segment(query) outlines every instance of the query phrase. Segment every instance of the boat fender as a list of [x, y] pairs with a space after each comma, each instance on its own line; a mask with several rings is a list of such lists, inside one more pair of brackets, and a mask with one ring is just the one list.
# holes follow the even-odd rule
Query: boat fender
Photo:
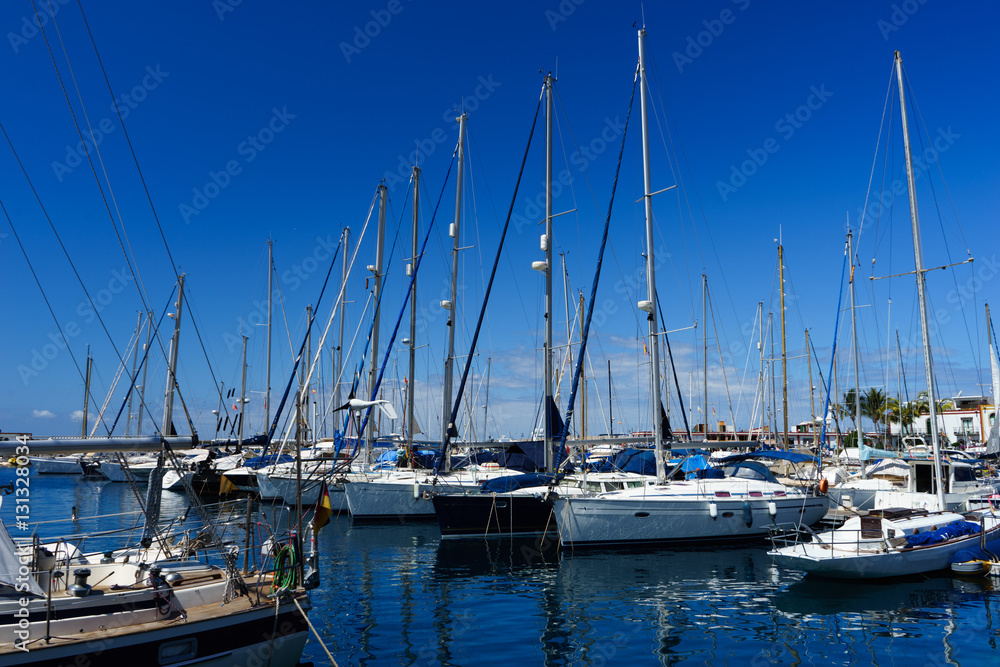
[[414, 499], [419, 499], [421, 496], [420, 486], [419, 482], [414, 482], [413, 487], [413, 495]]
[[818, 487], [821, 494], [826, 494], [829, 489], [829, 481], [825, 478], [820, 480]]
[[709, 513], [712, 519], [716, 520], [718, 516], [718, 510], [717, 505], [714, 501], [709, 503]]
[[743, 520], [747, 527], [752, 527], [753, 521], [752, 509], [749, 501], [743, 501]]
[[768, 501], [768, 512], [772, 519], [776, 516], [777, 510], [776, 503], [773, 501]]

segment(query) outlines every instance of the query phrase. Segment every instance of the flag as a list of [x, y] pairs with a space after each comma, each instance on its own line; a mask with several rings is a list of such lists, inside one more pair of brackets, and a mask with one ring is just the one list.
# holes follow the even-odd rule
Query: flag
[[315, 533], [329, 522], [332, 511], [332, 505], [330, 499], [326, 482], [324, 481], [322, 485], [314, 512], [313, 532]]
[[645, 341], [643, 341], [644, 354], [648, 356], [649, 353]]
[[237, 488], [226, 475], [223, 474], [220, 479], [220, 495], [227, 495], [238, 490]]

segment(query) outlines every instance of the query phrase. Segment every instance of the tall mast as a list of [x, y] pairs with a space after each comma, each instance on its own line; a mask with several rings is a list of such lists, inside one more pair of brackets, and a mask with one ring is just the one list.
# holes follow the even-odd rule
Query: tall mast
[[760, 354], [759, 385], [760, 386], [761, 412], [761, 428], [760, 438], [763, 439], [763, 429], [766, 400], [765, 368], [763, 320], [763, 302], [758, 302], [759, 336], [758, 347]]
[[[144, 359], [146, 359], [146, 352], [149, 348], [152, 328], [152, 311], [147, 312], [147, 338], [144, 347]], [[142, 392], [140, 395], [140, 407], [136, 435], [142, 435], [142, 428], [143, 417], [145, 410], [145, 403]], [[143, 378], [142, 385], [138, 388], [141, 392], [145, 391], [148, 363], [143, 362]]]
[[[580, 363], [583, 364], [584, 373], [581, 379], [581, 406], [580, 435], [581, 439], [587, 439], [587, 384], [585, 374], [585, 360], [581, 360]], [[582, 291], [580, 293], [580, 315], [581, 337], [583, 331], [584, 321], [584, 297]]]
[[[408, 373], [408, 383], [406, 395], [407, 404], [405, 417], [406, 429], [406, 444], [409, 451], [408, 459], [412, 461], [412, 454], [414, 431], [414, 384], [415, 366], [417, 303], [416, 282], [415, 278], [411, 278], [410, 305], [410, 317]], [[411, 261], [407, 268], [407, 275], [412, 276], [418, 258], [419, 248], [418, 222], [419, 204], [419, 181], [420, 169], [415, 164], [412, 171], [413, 193], [413, 209]]]
[[126, 435], [130, 435], [130, 428], [133, 415], [133, 406], [135, 393], [139, 390], [136, 386], [136, 376], [137, 360], [139, 348], [139, 336], [141, 335], [142, 323], [142, 316], [141, 312], [138, 316], [137, 325], [135, 346], [133, 354], [133, 361], [131, 377], [132, 384], [132, 388], [129, 394], [128, 409], [128, 413], [126, 425]]
[[780, 300], [781, 315], [780, 319], [781, 331], [782, 375], [783, 417], [783, 448], [788, 449], [788, 406], [787, 383], [787, 368], [785, 318], [785, 295], [783, 275], [783, 246], [779, 243], [778, 248], [779, 274]]
[[553, 471], [551, 444], [553, 391], [552, 347], [553, 333], [552, 266], [553, 231], [552, 226], [552, 126], [553, 104], [552, 86], [554, 79], [550, 73], [544, 79], [546, 94], [546, 172], [545, 235], [542, 239], [542, 248], [545, 253], [545, 326], [543, 355], [544, 377], [544, 471]]
[[[309, 413], [310, 395], [309, 386], [305, 384], [306, 379], [311, 377], [310, 366], [312, 358], [311, 349], [311, 338], [312, 304], [306, 306], [306, 323], [307, 323], [305, 364], [300, 367], [300, 392], [303, 397], [301, 401], [301, 413], [297, 422], [300, 428], [304, 426], [308, 435], [311, 430], [309, 426]], [[296, 440], [301, 443], [301, 438]]]
[[[852, 240], [852, 233], [848, 231], [848, 252], [851, 265], [851, 270], [849, 279], [850, 295], [850, 305], [852, 332], [852, 347], [854, 374], [855, 421], [857, 438], [857, 445], [859, 449], [859, 458], [863, 440], [863, 433], [861, 423], [861, 407], [857, 333], [855, 311], [855, 292], [854, 271], [855, 267]], [[862, 476], [866, 475], [864, 461], [861, 461]]]
[[818, 448], [819, 440], [819, 432], [816, 428], [816, 419], [814, 395], [814, 389], [812, 377], [811, 358], [811, 350], [809, 340], [809, 330], [805, 329], [805, 341], [807, 357], [810, 403], [810, 410], [812, 422], [811, 427], [813, 434], [813, 441], [814, 449]]
[[265, 406], [265, 427], [270, 424], [271, 388], [271, 365], [272, 343], [272, 305], [273, 283], [273, 241], [269, 239], [267, 242], [268, 246], [268, 287], [267, 326], [266, 383]]
[[943, 491], [939, 437], [936, 416], [936, 396], [930, 342], [929, 324], [926, 300], [922, 251], [913, 167], [909, 140], [900, 51], [895, 51], [895, 62], [900, 100], [900, 107], [907, 175], [908, 190], [915, 261], [915, 268], [917, 285], [925, 370], [931, 426], [931, 438], [935, 465], [937, 498], [941, 511], [945, 508]]
[[704, 440], [708, 439], [709, 418], [708, 413], [709, 408], [708, 403], [708, 386], [707, 363], [707, 276], [703, 272], [702, 276], [703, 308], [703, 407]]
[[609, 421], [610, 425], [609, 429], [611, 438], [614, 436], [613, 404], [612, 399], [612, 387], [611, 364], [611, 360], [608, 358], [608, 395]]
[[181, 274], [178, 278], [178, 298], [175, 304], [176, 312], [171, 315], [175, 321], [175, 328], [169, 353], [169, 363], [167, 385], [165, 393], [165, 400], [162, 430], [162, 435], [169, 436], [175, 435], [172, 424], [172, 415], [176, 377], [177, 355], [179, 347], [179, 338], [183, 299], [183, 289], [185, 274]]
[[238, 438], [237, 445], [237, 451], [241, 453], [242, 449], [246, 398], [246, 354], [248, 337], [244, 335], [242, 346], [242, 367], [241, 388], [239, 412]]
[[341, 384], [343, 349], [343, 339], [346, 314], [347, 294], [347, 279], [348, 263], [346, 259], [348, 250], [350, 231], [348, 227], [342, 231], [342, 244], [344, 251], [342, 265], [342, 281], [339, 323], [339, 333], [336, 351], [334, 375], [334, 405], [338, 406], [343, 405], [341, 398]]
[[774, 338], [773, 311], [769, 311], [768, 319], [769, 323], [770, 347], [769, 370], [769, 374], [771, 389], [771, 399], [769, 412], [771, 419], [772, 438], [775, 444], [777, 444], [776, 398], [775, 390], [774, 371], [774, 363], [775, 359], [774, 352]]
[[647, 297], [646, 302], [640, 302], [640, 308], [647, 313], [651, 358], [650, 372], [652, 429], [654, 437], [657, 484], [665, 484], [664, 457], [660, 418], [660, 388], [659, 377], [658, 324], [655, 316], [657, 300], [655, 273], [651, 175], [648, 133], [647, 84], [645, 64], [645, 28], [638, 30], [640, 73], [641, 115], [643, 154], [644, 196], [646, 233], [646, 251]]
[[[371, 356], [368, 390], [373, 391], [376, 385], [379, 351], [378, 345], [379, 333], [380, 299], [383, 273], [383, 258], [385, 227], [385, 218], [387, 199], [387, 187], [380, 183], [378, 187], [379, 201], [378, 226], [376, 256], [376, 264], [368, 268], [374, 273], [374, 300], [375, 306], [372, 335]], [[375, 428], [375, 420], [369, 418], [365, 438], [365, 469], [367, 470], [371, 462], [371, 451]], [[378, 397], [368, 396], [369, 400], [374, 400]]]
[[85, 380], [85, 392], [82, 417], [82, 437], [85, 438], [88, 436], [88, 427], [89, 393], [92, 364], [92, 358], [90, 354], [90, 347], [88, 344], [87, 353]]
[[449, 233], [453, 240], [450, 300], [440, 304], [448, 310], [448, 345], [445, 360], [442, 412], [442, 433], [441, 437], [442, 447], [445, 452], [445, 458], [440, 469], [445, 472], [450, 471], [450, 456], [447, 452], [446, 443], [449, 437], [449, 432], [454, 426], [450, 422], [453, 391], [456, 318], [457, 308], [457, 287], [459, 256], [460, 228], [462, 205], [462, 188], [464, 172], [464, 136], [467, 117], [464, 113], [456, 119], [459, 124], [459, 134], [457, 150], [457, 170], [455, 215]]

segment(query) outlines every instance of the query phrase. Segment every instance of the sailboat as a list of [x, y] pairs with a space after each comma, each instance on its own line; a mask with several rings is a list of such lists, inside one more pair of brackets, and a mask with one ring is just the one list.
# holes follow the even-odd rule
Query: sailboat
[[[964, 514], [946, 510], [945, 481], [942, 471], [939, 436], [936, 428], [932, 428], [933, 476], [925, 494], [919, 494], [921, 502], [931, 504], [928, 509], [882, 509], [851, 518], [837, 529], [809, 535], [806, 539], [773, 549], [769, 552], [778, 566], [796, 569], [828, 577], [850, 579], [877, 578], [911, 575], [946, 569], [954, 561], [968, 561], [968, 556], [961, 553], [1000, 539], [1000, 517], [990, 510]], [[898, 86], [907, 177], [926, 382], [931, 423], [936, 424], [936, 401], [919, 221], [904, 92], [901, 55], [897, 50], [893, 58]], [[911, 486], [917, 482], [911, 474]]]
[[827, 512], [827, 498], [813, 494], [811, 490], [784, 486], [758, 461], [742, 461], [726, 469], [713, 469], [701, 478], [668, 480], [664, 467], [665, 452], [661, 423], [659, 352], [655, 274], [651, 176], [649, 156], [645, 51], [646, 32], [643, 27], [638, 33], [645, 201], [647, 296], [637, 305], [647, 316], [649, 330], [651, 403], [656, 465], [656, 484], [588, 496], [554, 498], [552, 502], [562, 545], [569, 548], [589, 546], [740, 541], [765, 538], [769, 530], [788, 528], [817, 521]]
[[[138, 660], [151, 664], [190, 664], [224, 666], [255, 661], [266, 655], [272, 665], [292, 667], [298, 663], [308, 635], [308, 589], [318, 585], [315, 549], [303, 558], [302, 547], [314, 543], [311, 525], [300, 536], [282, 537], [277, 548], [290, 558], [252, 579], [237, 569], [234, 553], [222, 551], [223, 566], [170, 554], [170, 539], [158, 527], [160, 483], [154, 475], [149, 486], [145, 506], [146, 522], [139, 544], [96, 554], [84, 554], [73, 542], [81, 536], [65, 536], [48, 545], [36, 539], [20, 539], [16, 545], [4, 525], [0, 523], [0, 665], [125, 664]], [[157, 473], [162, 474], [162, 458], [175, 458], [169, 443], [181, 440], [174, 435], [142, 438], [95, 438], [3, 443], [3, 452], [14, 455], [17, 466], [27, 466], [27, 452], [78, 447], [82, 441], [91, 452], [114, 451], [127, 447], [162, 451]], [[175, 387], [181, 296], [171, 343], [163, 432], [171, 433], [172, 399]], [[210, 518], [204, 515], [211, 543], [222, 546]], [[29, 488], [29, 477], [18, 474], [19, 487]]]
[[[410, 518], [434, 519], [434, 508], [430, 500], [432, 493], [457, 493], [476, 489], [486, 480], [507, 472], [500, 468], [483, 468], [472, 462], [464, 469], [452, 469], [446, 450], [443, 446], [444, 474], [439, 474], [437, 469], [398, 469], [365, 481], [352, 481], [343, 486], [350, 512], [354, 520], [396, 520]], [[445, 361], [443, 396], [442, 443], [448, 440], [454, 373], [456, 316], [457, 308], [460, 228], [462, 205], [462, 182], [464, 167], [465, 124], [468, 117], [463, 113], [457, 120], [459, 124], [459, 135], [455, 153], [457, 164], [455, 219], [449, 230], [452, 240], [451, 298], [440, 304], [448, 310], [448, 343]], [[376, 388], [376, 360], [374, 354], [370, 386]], [[372, 426], [373, 422], [369, 421], [369, 434], [366, 440], [366, 446], [373, 438]], [[415, 261], [413, 280], [419, 267], [419, 257]]]

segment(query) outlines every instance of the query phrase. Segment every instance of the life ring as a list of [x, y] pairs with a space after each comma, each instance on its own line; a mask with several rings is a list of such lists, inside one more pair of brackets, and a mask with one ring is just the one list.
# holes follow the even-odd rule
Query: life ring
[[819, 481], [818, 489], [821, 494], [826, 494], [829, 489], [829, 482], [825, 477]]

